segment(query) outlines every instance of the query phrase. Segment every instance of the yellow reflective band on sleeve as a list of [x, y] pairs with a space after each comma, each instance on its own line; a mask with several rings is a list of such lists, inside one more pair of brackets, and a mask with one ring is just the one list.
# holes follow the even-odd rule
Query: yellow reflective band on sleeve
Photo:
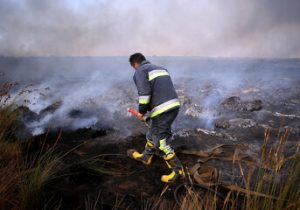
[[150, 102], [150, 100], [151, 96], [149, 95], [145, 96], [139, 96], [139, 104], [149, 104]]
[[149, 81], [150, 81], [158, 77], [163, 76], [169, 76], [169, 73], [165, 70], [153, 70], [149, 72], [148, 75]]
[[158, 115], [171, 109], [175, 107], [179, 107], [180, 105], [180, 103], [178, 99], [176, 98], [177, 99], [173, 99], [162, 104], [152, 109], [150, 116], [152, 118]]

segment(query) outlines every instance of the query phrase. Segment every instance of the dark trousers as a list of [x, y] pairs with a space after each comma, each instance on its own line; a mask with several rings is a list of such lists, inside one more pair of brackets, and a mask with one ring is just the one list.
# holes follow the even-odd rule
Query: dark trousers
[[147, 133], [146, 135], [147, 141], [153, 144], [155, 148], [151, 148], [147, 147], [147, 143], [145, 149], [148, 154], [153, 154], [156, 152], [158, 152], [160, 156], [164, 157], [169, 154], [174, 153], [174, 151], [171, 147], [169, 143], [170, 139], [172, 136], [171, 126], [178, 114], [179, 110], [179, 108], [178, 108], [161, 114], [156, 117], [151, 119], [150, 122], [150, 128]]

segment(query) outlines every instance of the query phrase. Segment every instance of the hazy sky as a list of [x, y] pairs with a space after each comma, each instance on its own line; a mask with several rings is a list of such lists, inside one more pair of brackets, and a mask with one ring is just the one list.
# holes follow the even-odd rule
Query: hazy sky
[[80, 0], [0, 0], [0, 55], [9, 56], [44, 56], [53, 55], [57, 56], [74, 55], [82, 56], [113, 55], [128, 55], [134, 52], [139, 51], [149, 55], [188, 55], [234, 57], [300, 57], [300, 0]]

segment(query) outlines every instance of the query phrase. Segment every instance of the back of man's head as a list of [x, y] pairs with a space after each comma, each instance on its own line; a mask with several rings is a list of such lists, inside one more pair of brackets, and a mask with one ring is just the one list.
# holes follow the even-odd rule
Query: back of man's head
[[129, 59], [130, 64], [133, 65], [135, 63], [139, 64], [143, 62], [145, 60], [146, 60], [145, 56], [141, 53], [135, 53], [131, 55]]

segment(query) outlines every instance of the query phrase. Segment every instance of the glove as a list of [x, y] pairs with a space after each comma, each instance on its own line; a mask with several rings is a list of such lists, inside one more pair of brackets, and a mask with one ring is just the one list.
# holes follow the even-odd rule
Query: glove
[[139, 113], [143, 114], [143, 115], [147, 113], [149, 105], [148, 107], [148, 104], [139, 104], [138, 111], [139, 109]]

